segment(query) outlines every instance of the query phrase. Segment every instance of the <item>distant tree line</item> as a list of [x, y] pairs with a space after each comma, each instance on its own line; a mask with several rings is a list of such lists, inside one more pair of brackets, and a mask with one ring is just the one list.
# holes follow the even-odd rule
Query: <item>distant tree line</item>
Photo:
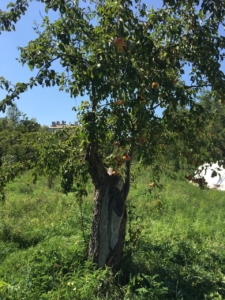
[[[179, 135], [179, 139], [175, 145], [175, 143], [166, 145], [166, 149], [165, 153], [166, 157], [166, 161], [170, 164], [175, 171], [192, 167], [194, 169], [198, 166], [206, 162], [225, 161], [225, 99], [218, 98], [217, 95], [208, 90], [203, 90], [197, 98], [199, 105], [199, 110], [208, 115], [207, 122], [201, 122], [201, 113], [199, 120], [199, 127], [191, 129], [191, 127], [187, 128], [186, 122], [191, 122], [191, 119], [195, 113], [195, 111], [191, 112], [185, 107], [178, 107], [178, 110], [176, 114], [180, 115], [180, 118], [174, 119], [172, 113], [171, 120], [174, 127], [174, 131]], [[198, 137], [192, 143], [191, 136], [194, 135]]]
[[34, 159], [34, 145], [36, 138], [37, 132], [45, 130], [35, 119], [30, 119], [25, 115], [20, 112], [16, 105], [9, 108], [7, 112], [7, 116], [0, 119], [0, 166], [10, 163], [11, 164], [17, 162], [26, 163]]

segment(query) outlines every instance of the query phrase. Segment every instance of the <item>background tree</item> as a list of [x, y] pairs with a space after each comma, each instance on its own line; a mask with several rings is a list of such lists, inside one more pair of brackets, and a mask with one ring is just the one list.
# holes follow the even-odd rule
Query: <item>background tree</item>
[[17, 106], [14, 103], [14, 105], [8, 108], [7, 113], [7, 117], [14, 127], [15, 127], [19, 124], [22, 114], [19, 110]]
[[208, 152], [208, 161], [213, 159], [220, 160], [224, 160], [225, 156], [225, 105], [224, 107], [225, 102], [223, 98], [219, 98], [214, 94], [208, 90], [203, 90], [199, 97], [200, 103], [204, 108], [207, 111], [211, 114], [212, 118], [207, 127], [207, 135], [210, 142], [207, 150]]
[[22, 119], [18, 122], [13, 122], [10, 118], [6, 117], [0, 120], [0, 161], [1, 171], [7, 166], [12, 167], [15, 163], [24, 164], [28, 167], [34, 159], [34, 145], [38, 137], [37, 133], [41, 131], [41, 127], [38, 123], [33, 120], [29, 120], [28, 118]]
[[[76, 179], [77, 196], [81, 197], [86, 193], [85, 186], [89, 173], [95, 189], [93, 217], [89, 249], [89, 256], [100, 266], [108, 265], [118, 267], [120, 263], [125, 237], [127, 215], [126, 210], [126, 200], [129, 193], [131, 161], [134, 156], [144, 167], [151, 164], [156, 185], [161, 171], [167, 170], [163, 163], [166, 149], [170, 144], [176, 145], [180, 138], [177, 129], [180, 125], [184, 127], [182, 133], [185, 138], [186, 145], [184, 152], [189, 151], [189, 147], [195, 146], [195, 155], [201, 157], [201, 142], [199, 138], [199, 129], [200, 123], [203, 131], [207, 120], [207, 111], [194, 100], [198, 92], [204, 86], [209, 86], [222, 97], [225, 91], [224, 75], [220, 68], [220, 63], [223, 58], [221, 51], [225, 45], [223, 37], [219, 36], [218, 29], [224, 18], [224, 3], [220, 2], [215, 6], [209, 1], [164, 1], [164, 8], [147, 10], [147, 6], [136, 0], [135, 5], [129, 0], [93, 2], [94, 7], [81, 8], [75, 1], [50, 0], [46, 1], [42, 0], [47, 10], [51, 9], [60, 11], [59, 19], [51, 23], [48, 17], [44, 16], [42, 27], [34, 29], [39, 33], [38, 39], [32, 41], [25, 47], [21, 49], [20, 62], [29, 66], [32, 71], [35, 67], [39, 69], [36, 77], [32, 77], [28, 83], [17, 83], [14, 87], [2, 77], [1, 84], [8, 92], [0, 107], [3, 111], [22, 92], [38, 84], [48, 87], [57, 84], [61, 90], [65, 90], [73, 97], [87, 93], [89, 100], [81, 104], [78, 116], [80, 124], [73, 132], [67, 133], [68, 137], [53, 145], [44, 140], [45, 147], [39, 148], [40, 158], [37, 162], [37, 168], [51, 172], [52, 169], [61, 173], [63, 189], [68, 192]], [[9, 3], [10, 12], [1, 12], [0, 19], [2, 31], [14, 29], [14, 24], [26, 10], [29, 2], [17, 0], [15, 4]], [[191, 64], [192, 67], [189, 86], [183, 79], [186, 64]], [[64, 70], [59, 74], [51, 65], [57, 59]], [[180, 118], [178, 107], [186, 107], [189, 111]], [[156, 111], [159, 106], [164, 109], [162, 117], [158, 117]], [[56, 170], [55, 161], [59, 164]]]

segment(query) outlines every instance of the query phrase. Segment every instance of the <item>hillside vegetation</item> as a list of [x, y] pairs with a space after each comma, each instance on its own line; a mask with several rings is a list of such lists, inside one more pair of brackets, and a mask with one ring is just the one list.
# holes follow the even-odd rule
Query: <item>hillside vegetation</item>
[[162, 178], [164, 190], [152, 189], [149, 194], [148, 186], [150, 179], [150, 170], [138, 173], [132, 185], [132, 190], [128, 200], [128, 211], [129, 219], [127, 229], [126, 243], [121, 270], [116, 273], [109, 268], [99, 269], [87, 259], [93, 200], [93, 192], [90, 184], [88, 197], [81, 202], [77, 201], [72, 192], [67, 196], [61, 193], [61, 187], [59, 181], [55, 181], [52, 189], [48, 188], [47, 178], [40, 178], [36, 185], [31, 182], [29, 172], [8, 185], [6, 192], [6, 204], [1, 204], [0, 217], [0, 299], [55, 299], [97, 299], [101, 300], [106, 299], [186, 299], [191, 300], [214, 299], [225, 299], [225, 237], [224, 233], [225, 219], [225, 204], [223, 192], [198, 188], [189, 184], [183, 180], [183, 174], [179, 173], [180, 180], [175, 181], [166, 178]]

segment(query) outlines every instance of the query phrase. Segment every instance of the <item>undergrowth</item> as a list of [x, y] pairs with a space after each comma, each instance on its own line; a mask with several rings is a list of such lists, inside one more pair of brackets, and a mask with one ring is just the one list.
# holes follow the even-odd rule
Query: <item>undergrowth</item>
[[40, 179], [35, 186], [29, 182], [29, 174], [25, 175], [8, 185], [5, 205], [1, 204], [0, 221], [0, 299], [53, 299], [76, 299], [80, 300], [91, 299], [116, 299], [136, 300], [147, 299], [160, 300], [179, 299], [196, 300], [211, 299], [216, 300], [225, 299], [225, 239], [224, 235], [225, 215], [224, 193], [214, 190], [200, 189], [180, 179], [176, 181], [162, 177], [163, 190], [155, 189], [148, 190], [148, 185], [151, 181], [151, 175], [149, 171], [138, 173], [127, 203], [128, 209], [128, 218], [126, 243], [120, 272], [114, 272], [109, 268], [99, 269], [88, 260], [88, 243], [92, 214], [93, 195], [91, 185], [88, 187], [89, 195], [82, 203], [77, 201], [71, 192], [67, 197], [61, 193], [59, 182], [56, 180], [49, 190], [47, 177]]

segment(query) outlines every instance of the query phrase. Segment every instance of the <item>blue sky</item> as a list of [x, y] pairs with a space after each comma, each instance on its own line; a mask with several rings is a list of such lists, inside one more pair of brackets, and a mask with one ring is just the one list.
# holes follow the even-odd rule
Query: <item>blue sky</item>
[[[30, 77], [35, 76], [37, 71], [31, 72], [26, 65], [22, 66], [15, 58], [19, 58], [18, 46], [26, 46], [29, 41], [36, 38], [37, 36], [32, 28], [34, 20], [41, 25], [42, 16], [46, 15], [43, 4], [36, 1], [31, 1], [27, 12], [16, 25], [16, 31], [8, 32], [3, 32], [0, 36], [0, 76], [4, 76], [5, 78], [13, 83], [20, 82], [28, 82]], [[52, 121], [59, 121], [66, 120], [67, 123], [76, 121], [76, 112], [72, 111], [72, 107], [79, 105], [81, 100], [88, 100], [87, 97], [70, 98], [69, 94], [63, 92], [59, 92], [58, 87], [43, 88], [39, 86], [20, 95], [20, 100], [15, 101], [20, 111], [26, 114], [30, 118], [36, 118], [41, 125], [50, 125]], [[158, 8], [162, 4], [162, 0], [158, 0], [152, 1], [148, 0], [149, 9], [153, 5]], [[10, 0], [0, 0], [0, 9], [4, 11]], [[50, 11], [48, 15], [51, 20], [57, 17], [57, 13]], [[4, 90], [0, 89], [0, 100], [4, 99], [6, 94]], [[5, 116], [0, 111], [0, 117]]]
[[[21, 82], [28, 82], [30, 77], [35, 76], [36, 71], [31, 72], [27, 65], [22, 66], [16, 59], [19, 55], [18, 46], [26, 46], [29, 41], [37, 37], [32, 27], [35, 20], [39, 25], [41, 22], [41, 14], [45, 16], [44, 5], [39, 2], [32, 1], [27, 12], [16, 25], [16, 32], [3, 32], [0, 36], [0, 75], [11, 81], [12, 83]], [[75, 112], [70, 109], [79, 103], [81, 99], [72, 99], [68, 94], [58, 91], [58, 87], [44, 88], [39, 86], [20, 95], [20, 99], [15, 102], [20, 110], [30, 118], [36, 118], [39, 123], [43, 125], [50, 125], [51, 121], [64, 120], [68, 122], [74, 122], [76, 118]], [[1, 0], [0, 5], [0, 9], [4, 10], [9, 1], [7, 0]], [[5, 91], [0, 89], [0, 99], [5, 98]], [[50, 12], [50, 18], [52, 19], [58, 15]]]
[[[16, 31], [8, 32], [3, 32], [0, 36], [0, 76], [3, 76], [13, 83], [20, 82], [28, 82], [30, 77], [35, 76], [37, 71], [31, 72], [27, 65], [22, 66], [16, 59], [19, 55], [18, 46], [26, 46], [30, 40], [34, 39], [38, 36], [34, 33], [33, 26], [34, 21], [41, 25], [42, 16], [46, 15], [43, 4], [36, 1], [31, 1], [27, 12], [16, 25]], [[66, 120], [67, 123], [76, 121], [76, 112], [72, 111], [72, 107], [79, 105], [79, 104], [82, 99], [81, 97], [75, 98], [70, 98], [69, 94], [63, 92], [59, 92], [58, 87], [43, 88], [39, 86], [20, 95], [20, 99], [15, 102], [21, 112], [25, 113], [30, 118], [36, 118], [41, 125], [50, 125], [52, 121], [59, 121]], [[162, 6], [162, 0], [146, 0], [142, 2], [147, 3], [149, 8], [153, 5], [156, 7]], [[0, 10], [5, 10], [10, 0], [0, 0]], [[50, 11], [48, 15], [51, 20], [57, 18], [57, 13]], [[4, 90], [0, 89], [0, 100], [4, 99], [6, 94]], [[84, 96], [83, 100], [88, 100], [88, 98]], [[4, 116], [0, 111], [0, 117]]]

